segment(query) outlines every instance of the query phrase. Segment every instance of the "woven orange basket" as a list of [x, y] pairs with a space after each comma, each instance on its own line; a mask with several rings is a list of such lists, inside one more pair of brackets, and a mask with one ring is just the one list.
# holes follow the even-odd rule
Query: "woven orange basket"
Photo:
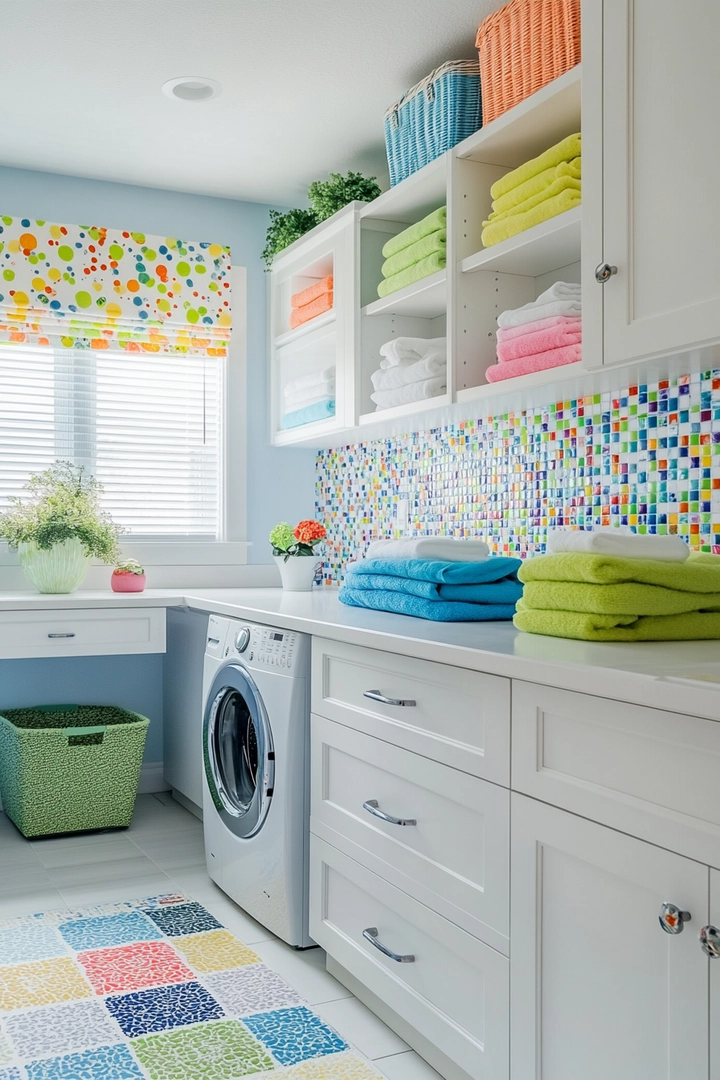
[[488, 16], [478, 28], [476, 44], [479, 50], [482, 94], [482, 118], [485, 125], [580, 62], [581, 56], [580, 21], [580, 0], [511, 0], [504, 7]]

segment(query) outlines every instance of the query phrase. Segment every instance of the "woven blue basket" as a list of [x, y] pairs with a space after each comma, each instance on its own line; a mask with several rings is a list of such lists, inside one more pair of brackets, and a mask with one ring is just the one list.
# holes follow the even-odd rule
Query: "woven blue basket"
[[385, 135], [391, 186], [395, 185], [445, 152], [481, 127], [481, 106], [479, 61], [475, 60], [449, 61], [436, 69], [387, 110], [384, 119]]

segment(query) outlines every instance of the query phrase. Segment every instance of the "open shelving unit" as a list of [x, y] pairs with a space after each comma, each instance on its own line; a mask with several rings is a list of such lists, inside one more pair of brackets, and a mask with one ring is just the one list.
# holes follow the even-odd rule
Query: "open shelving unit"
[[[324, 233], [337, 228], [336, 219], [343, 219], [344, 237], [342, 253], [336, 252], [336, 308], [296, 331], [278, 333], [273, 342], [274, 355], [323, 337], [324, 331], [335, 332], [338, 379], [337, 414], [332, 420], [276, 433], [276, 443], [325, 446], [375, 437], [383, 433], [450, 421], [465, 410], [523, 398], [524, 388], [540, 392], [571, 377], [562, 367], [496, 383], [487, 383], [485, 371], [496, 362], [495, 333], [500, 312], [530, 302], [557, 280], [580, 281], [582, 210], [580, 206], [491, 247], [482, 246], [482, 222], [491, 212], [490, 187], [499, 177], [581, 128], [581, 68], [580, 64], [367, 205], [357, 202], [314, 230], [288, 250], [296, 256], [318, 249]], [[377, 411], [371, 399], [371, 374], [379, 365], [381, 344], [402, 335], [424, 338], [448, 337], [447, 392], [437, 397]], [[447, 268], [380, 299], [376, 294], [383, 260], [382, 249], [387, 240], [444, 204], [447, 208]], [[583, 369], [582, 363], [567, 368]]]

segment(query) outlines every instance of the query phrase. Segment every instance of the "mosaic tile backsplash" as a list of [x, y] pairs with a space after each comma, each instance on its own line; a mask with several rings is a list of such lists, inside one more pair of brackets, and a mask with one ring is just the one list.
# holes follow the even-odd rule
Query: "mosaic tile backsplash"
[[540, 409], [505, 414], [318, 453], [315, 515], [326, 524], [324, 583], [339, 584], [346, 561], [362, 555], [371, 540], [397, 535], [397, 503], [403, 498], [409, 500], [409, 535], [482, 536], [496, 553], [523, 557], [544, 551], [548, 527], [559, 525], [591, 526], [620, 523], [635, 527], [638, 532], [678, 533], [696, 550], [720, 554], [720, 369], [645, 385], [625, 386], [621, 394], [602, 394], [554, 403]]

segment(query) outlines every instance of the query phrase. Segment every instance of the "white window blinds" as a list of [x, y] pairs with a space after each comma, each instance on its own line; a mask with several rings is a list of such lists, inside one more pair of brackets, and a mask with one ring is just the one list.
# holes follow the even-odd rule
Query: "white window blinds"
[[0, 509], [4, 508], [10, 495], [19, 494], [29, 475], [59, 458], [85, 465], [105, 487], [104, 506], [127, 531], [126, 540], [215, 540], [220, 538], [222, 474], [221, 459], [225, 361], [223, 357], [137, 352], [118, 352], [9, 346], [0, 348]]

